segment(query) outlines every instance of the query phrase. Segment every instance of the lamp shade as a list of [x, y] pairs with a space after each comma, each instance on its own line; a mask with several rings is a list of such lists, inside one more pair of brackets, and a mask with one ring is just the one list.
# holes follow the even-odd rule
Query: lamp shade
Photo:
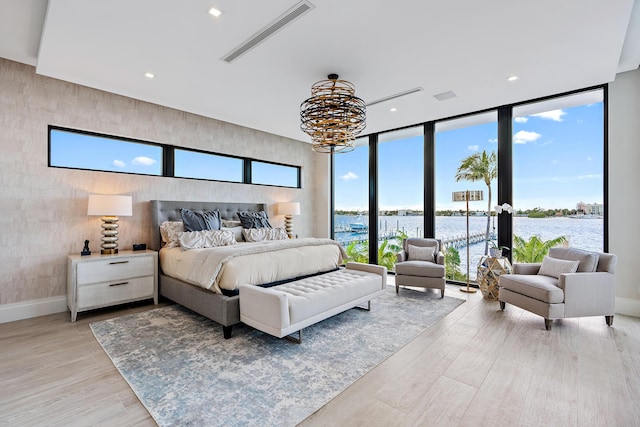
[[466, 191], [457, 191], [452, 193], [452, 201], [456, 202], [459, 201], [467, 201], [467, 194], [468, 196], [468, 201], [479, 201], [483, 200], [483, 190], [468, 190]]
[[115, 195], [89, 195], [87, 215], [108, 216], [132, 216], [132, 196]]
[[284, 202], [278, 204], [278, 213], [281, 215], [300, 215], [300, 203], [298, 202]]

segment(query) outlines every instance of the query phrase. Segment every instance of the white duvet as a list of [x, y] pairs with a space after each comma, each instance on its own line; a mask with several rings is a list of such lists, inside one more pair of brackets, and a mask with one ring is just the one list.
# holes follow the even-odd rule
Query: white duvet
[[344, 249], [336, 242], [330, 239], [305, 238], [301, 239], [279, 240], [251, 243], [239, 243], [235, 245], [201, 249], [185, 250], [179, 247], [166, 249], [161, 249], [159, 256], [161, 268], [164, 274], [194, 285], [220, 293], [224, 290], [235, 290], [239, 284], [263, 284], [331, 270], [336, 268], [343, 260], [345, 256]]

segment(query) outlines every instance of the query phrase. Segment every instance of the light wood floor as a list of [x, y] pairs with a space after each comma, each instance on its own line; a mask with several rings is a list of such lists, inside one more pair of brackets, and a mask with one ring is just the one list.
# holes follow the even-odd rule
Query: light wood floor
[[[301, 426], [564, 426], [640, 426], [640, 319], [617, 315], [612, 329], [599, 317], [555, 321], [551, 332], [546, 332], [541, 318], [511, 306], [504, 312], [499, 311], [497, 302], [485, 301], [479, 292], [468, 296], [468, 301], [371, 371], [303, 422]], [[80, 314], [75, 324], [64, 313], [0, 325], [0, 426], [65, 426], [110, 425], [115, 426], [156, 425], [95, 340], [88, 326], [90, 322], [152, 308], [152, 304]], [[445, 291], [450, 297], [467, 298], [456, 286]]]

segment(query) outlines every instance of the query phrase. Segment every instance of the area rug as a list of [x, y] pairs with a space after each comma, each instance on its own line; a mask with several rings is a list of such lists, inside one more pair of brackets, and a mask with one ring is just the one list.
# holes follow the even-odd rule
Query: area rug
[[302, 344], [273, 337], [241, 324], [234, 326], [232, 339], [223, 339], [221, 326], [178, 305], [173, 305], [90, 324], [95, 336], [116, 367], [157, 423], [161, 426], [294, 426], [328, 402], [364, 374], [405, 345], [427, 328], [457, 307], [464, 300], [448, 297], [441, 299], [438, 293], [414, 291], [403, 288], [398, 296], [393, 287], [388, 287], [388, 292], [372, 302], [372, 311], [352, 309], [304, 329]]

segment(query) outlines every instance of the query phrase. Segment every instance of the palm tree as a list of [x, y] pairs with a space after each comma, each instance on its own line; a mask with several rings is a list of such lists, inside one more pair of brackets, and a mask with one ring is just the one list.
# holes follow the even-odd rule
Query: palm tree
[[514, 235], [513, 238], [514, 245], [513, 250], [513, 257], [515, 262], [537, 263], [542, 262], [543, 258], [548, 254], [550, 248], [561, 245], [567, 241], [566, 236], [562, 236], [552, 239], [546, 241], [542, 241], [539, 236], [535, 235], [526, 240], [520, 236]]
[[488, 244], [490, 239], [491, 211], [492, 199], [491, 182], [497, 178], [497, 156], [495, 150], [488, 154], [486, 150], [481, 153], [476, 153], [463, 159], [456, 173], [455, 178], [457, 182], [464, 180], [473, 182], [478, 181], [483, 181], [486, 185], [488, 189], [488, 198], [487, 219], [485, 243], [485, 249], [484, 253], [488, 255]]

